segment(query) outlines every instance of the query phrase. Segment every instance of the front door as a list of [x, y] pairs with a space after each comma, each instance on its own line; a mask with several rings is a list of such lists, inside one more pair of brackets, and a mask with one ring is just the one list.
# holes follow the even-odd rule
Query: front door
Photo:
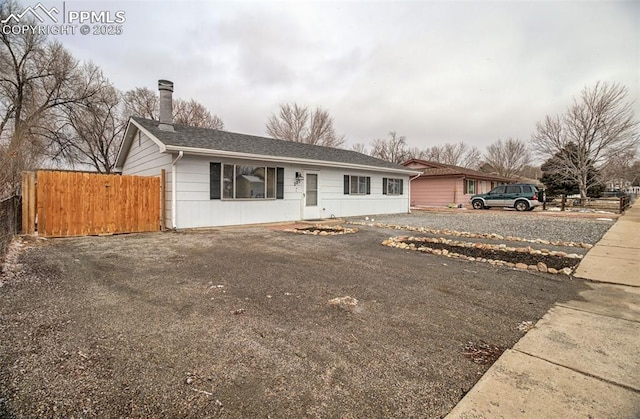
[[303, 198], [303, 219], [307, 220], [314, 219], [320, 219], [321, 215], [319, 199], [319, 189], [318, 172], [305, 172], [304, 174], [305, 190]]

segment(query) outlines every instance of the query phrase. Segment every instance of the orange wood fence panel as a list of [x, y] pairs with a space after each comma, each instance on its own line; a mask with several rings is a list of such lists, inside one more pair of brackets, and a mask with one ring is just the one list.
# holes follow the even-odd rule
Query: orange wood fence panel
[[56, 171], [37, 171], [37, 200], [38, 234], [45, 237], [60, 237], [158, 231], [160, 227], [160, 179], [156, 177], [128, 176]]
[[33, 234], [35, 230], [36, 208], [36, 181], [35, 172], [22, 172], [22, 192], [23, 196], [22, 203], [22, 230], [24, 234]]

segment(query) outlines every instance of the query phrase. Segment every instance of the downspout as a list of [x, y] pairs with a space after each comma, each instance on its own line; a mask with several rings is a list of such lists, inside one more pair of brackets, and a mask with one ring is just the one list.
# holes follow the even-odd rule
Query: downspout
[[411, 178], [410, 179], [408, 187], [408, 212], [410, 215], [411, 211], [411, 182], [421, 176], [421, 174], [419, 174]]
[[182, 150], [180, 150], [177, 157], [172, 161], [172, 207], [171, 205], [172, 211], [172, 220], [173, 228], [176, 229], [177, 225], [176, 219], [177, 220], [176, 214], [177, 200], [177, 162], [183, 157], [184, 153]]

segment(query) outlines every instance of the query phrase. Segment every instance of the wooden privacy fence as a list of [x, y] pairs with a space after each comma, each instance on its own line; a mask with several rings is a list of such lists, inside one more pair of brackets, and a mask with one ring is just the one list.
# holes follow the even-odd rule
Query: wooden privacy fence
[[23, 173], [23, 228], [27, 234], [33, 233], [34, 225], [37, 225], [38, 235], [46, 237], [62, 237], [156, 231], [160, 231], [160, 178], [154, 177], [109, 175], [75, 172], [49, 171], [37, 171], [37, 187], [34, 186], [35, 177], [33, 173]]

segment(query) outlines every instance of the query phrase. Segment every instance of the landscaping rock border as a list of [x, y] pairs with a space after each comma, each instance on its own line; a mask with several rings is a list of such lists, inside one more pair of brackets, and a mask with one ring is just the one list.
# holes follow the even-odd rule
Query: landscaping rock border
[[358, 228], [351, 228], [339, 226], [315, 225], [307, 227], [302, 227], [286, 229], [282, 231], [300, 234], [311, 235], [328, 236], [337, 235], [350, 234], [358, 232]]
[[348, 224], [384, 228], [399, 230], [403, 230], [433, 234], [440, 234], [449, 236], [469, 238], [478, 238], [498, 240], [512, 241], [532, 243], [557, 246], [570, 247], [577, 247], [587, 249], [591, 249], [594, 245], [587, 243], [582, 243], [567, 241], [554, 241], [539, 239], [529, 239], [511, 236], [504, 236], [492, 233], [472, 233], [468, 232], [442, 229], [433, 229], [422, 227], [416, 227], [405, 225], [397, 225], [381, 223], [372, 223], [353, 221], [349, 221]]
[[[486, 263], [497, 266], [504, 266], [521, 270], [542, 272], [546, 273], [571, 275], [582, 256], [577, 254], [568, 254], [564, 252], [533, 249], [529, 247], [523, 248], [509, 247], [503, 244], [496, 245], [481, 243], [464, 242], [441, 238], [398, 236], [383, 240], [382, 245], [402, 249], [419, 251], [432, 254], [444, 256], [451, 258], [457, 258]], [[469, 256], [462, 254], [463, 250], [470, 248], [479, 249], [494, 252], [512, 253], [529, 254], [527, 255], [567, 259], [575, 261], [575, 266], [571, 267], [566, 266], [562, 268], [558, 269], [548, 266], [546, 262], [539, 261], [535, 264], [516, 263], [501, 259]], [[440, 249], [428, 246], [430, 244], [443, 244], [450, 247], [456, 247], [461, 249], [461, 253], [456, 252], [445, 249]]]

